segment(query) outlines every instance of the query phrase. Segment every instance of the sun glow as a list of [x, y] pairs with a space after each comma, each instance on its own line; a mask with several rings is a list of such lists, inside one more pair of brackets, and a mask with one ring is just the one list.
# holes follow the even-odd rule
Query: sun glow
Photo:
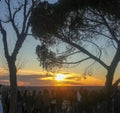
[[64, 80], [65, 79], [65, 75], [63, 74], [56, 74], [55, 79], [55, 80], [60, 81]]

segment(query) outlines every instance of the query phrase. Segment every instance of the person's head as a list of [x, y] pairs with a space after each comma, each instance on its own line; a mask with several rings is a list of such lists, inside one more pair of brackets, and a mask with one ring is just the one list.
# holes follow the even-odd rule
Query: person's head
[[1, 83], [0, 86], [0, 92], [1, 94], [2, 87]]
[[0, 89], [2, 89], [2, 84], [0, 84]]

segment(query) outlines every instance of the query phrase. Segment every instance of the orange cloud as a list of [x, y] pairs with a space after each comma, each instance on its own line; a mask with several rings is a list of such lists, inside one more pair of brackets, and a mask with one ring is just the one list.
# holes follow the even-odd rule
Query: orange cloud
[[0, 76], [3, 75], [8, 75], [8, 70], [0, 67]]
[[16, 73], [19, 75], [45, 75], [45, 72], [41, 70], [22, 70], [24, 69], [20, 70]]
[[81, 78], [80, 82], [83, 84], [87, 85], [88, 86], [101, 86], [102, 85], [103, 86], [104, 85], [104, 81], [100, 79], [96, 78], [93, 76], [88, 76], [85, 78]]
[[9, 80], [0, 80], [0, 84], [9, 85]]
[[19, 81], [17, 82], [18, 86], [27, 86], [31, 84], [28, 82]]
[[48, 82], [52, 83], [48, 85], [63, 86], [80, 86], [78, 85], [87, 86], [103, 86], [104, 85], [104, 81], [100, 79], [93, 77], [95, 76], [90, 76], [84, 77], [76, 74], [72, 74], [68, 73], [63, 75], [66, 77], [62, 80], [60, 81], [55, 80], [55, 76], [51, 77], [42, 77], [37, 79], [41, 82], [41, 81], [45, 81], [41, 83], [43, 83], [43, 84], [47, 82], [50, 83]]
[[[44, 75], [47, 73], [45, 71], [37, 70], [38, 71], [28, 70], [21, 70], [16, 74], [18, 74], [17, 78], [18, 82], [18, 86], [97, 86], [104, 85], [104, 80], [99, 79], [94, 76], [87, 76], [85, 80], [84, 77], [79, 74], [75, 73], [71, 73], [61, 72], [61, 74], [64, 74], [65, 78], [63, 80], [59, 81], [55, 80], [55, 73], [52, 74], [52, 76], [48, 76]], [[9, 77], [4, 75], [2, 76], [1, 74], [0, 79], [0, 83], [8, 85], [9, 83]], [[6, 73], [6, 71], [0, 68], [1, 72]], [[7, 73], [6, 75], [8, 75]]]

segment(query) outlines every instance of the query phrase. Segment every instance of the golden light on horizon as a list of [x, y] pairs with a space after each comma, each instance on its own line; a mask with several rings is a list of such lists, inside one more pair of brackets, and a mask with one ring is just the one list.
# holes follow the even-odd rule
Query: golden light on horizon
[[55, 80], [59, 81], [63, 81], [65, 79], [65, 75], [63, 74], [56, 74], [55, 79]]
[[[106, 79], [99, 78], [96, 76], [86, 76], [86, 79], [84, 79], [83, 75], [82, 77], [82, 73], [61, 71], [60, 73], [49, 73], [53, 76], [46, 76], [46, 71], [40, 70], [32, 70], [26, 69], [22, 69], [17, 73], [19, 77], [18, 82], [18, 86], [104, 86], [105, 80]], [[0, 68], [1, 73], [0, 74], [0, 83], [2, 84], [9, 85], [9, 79], [7, 71], [2, 68]]]

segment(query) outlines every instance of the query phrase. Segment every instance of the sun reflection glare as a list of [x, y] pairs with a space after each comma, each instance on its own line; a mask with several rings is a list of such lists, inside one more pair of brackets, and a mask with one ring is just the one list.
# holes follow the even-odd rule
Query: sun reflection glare
[[63, 74], [56, 74], [55, 79], [55, 80], [60, 81], [64, 80], [65, 79], [65, 75]]

